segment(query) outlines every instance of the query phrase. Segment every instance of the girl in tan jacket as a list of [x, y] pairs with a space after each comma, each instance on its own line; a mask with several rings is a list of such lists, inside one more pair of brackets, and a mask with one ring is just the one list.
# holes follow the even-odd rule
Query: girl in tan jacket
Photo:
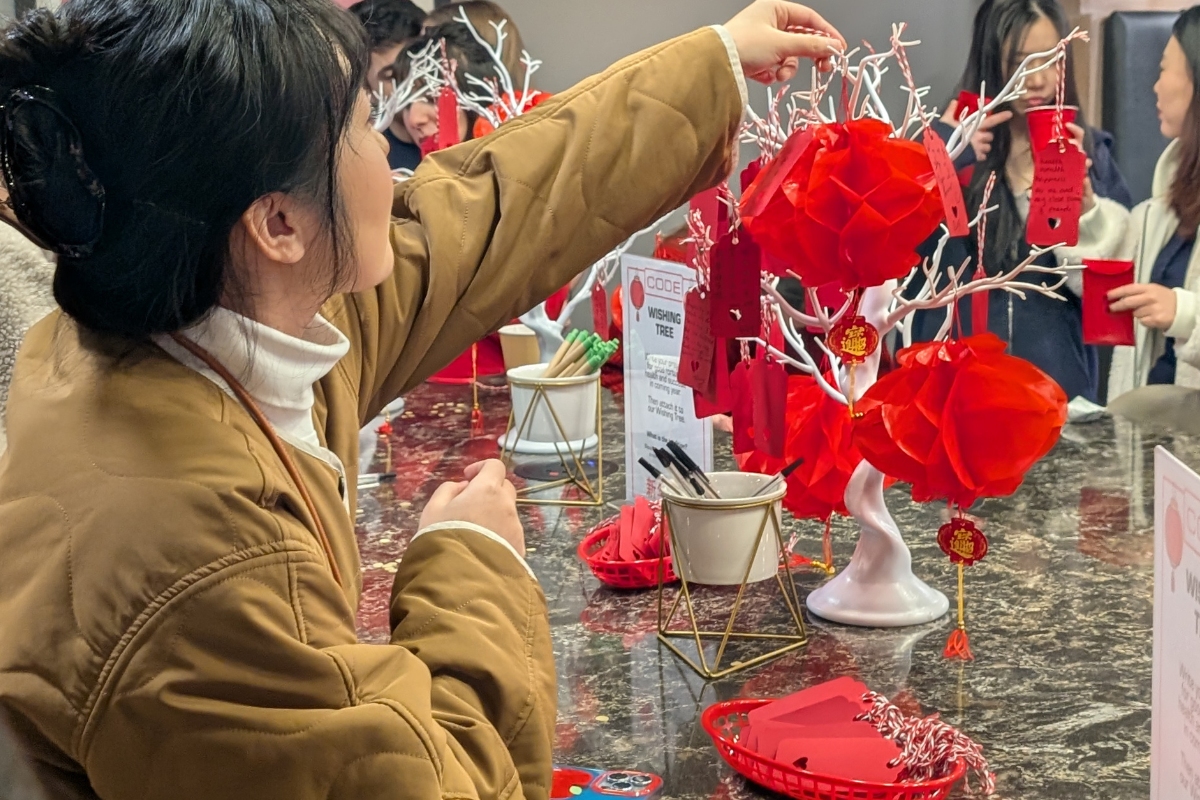
[[480, 463], [434, 493], [395, 578], [390, 645], [363, 645], [354, 638], [361, 569], [353, 531], [358, 431], [377, 411], [494, 327], [531, 307], [633, 232], [727, 174], [745, 99], [742, 75], [787, 79], [802, 54], [821, 56], [839, 39], [782, 32], [794, 25], [833, 31], [809, 9], [777, 0], [760, 0], [723, 27], [701, 30], [633, 56], [484, 138], [433, 156], [393, 196], [384, 143], [372, 128], [361, 78], [368, 58], [352, 19], [325, 0], [73, 0], [56, 16], [35, 12], [0, 38], [0, 157], [19, 221], [59, 258], [53, 288], [62, 310], [33, 327], [19, 356], [8, 407], [9, 449], [0, 462], [0, 698], [58, 796], [216, 800], [227, 798], [547, 798], [556, 682], [544, 598], [522, 558], [523, 535], [505, 470], [498, 462]]

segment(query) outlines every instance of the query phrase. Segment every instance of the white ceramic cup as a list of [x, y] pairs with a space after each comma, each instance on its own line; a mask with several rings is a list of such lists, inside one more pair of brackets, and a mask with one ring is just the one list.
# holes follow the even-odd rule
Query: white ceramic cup
[[[774, 576], [779, 567], [779, 546], [774, 526], [768, 518], [756, 551], [752, 552], [756, 538], [769, 509], [777, 524], [781, 523], [781, 500], [787, 490], [783, 481], [776, 488], [757, 497], [750, 497], [775, 477], [770, 475], [738, 472], [708, 472], [708, 478], [722, 499], [682, 497], [663, 485], [661, 492], [665, 503], [670, 505], [673, 563], [676, 571], [689, 582], [711, 585], [740, 585], [746, 573], [748, 562], [752, 560], [747, 581], [751, 583], [765, 580]], [[738, 508], [751, 502], [751, 507]]]
[[[588, 375], [560, 378], [541, 378], [548, 365], [539, 363], [509, 369], [507, 375], [512, 399], [514, 432], [519, 433], [521, 441], [545, 443], [581, 441], [596, 435], [596, 425], [599, 371]], [[535, 397], [537, 386], [543, 387], [546, 397]], [[563, 428], [561, 434], [554, 417]], [[547, 399], [553, 407], [552, 415]]]

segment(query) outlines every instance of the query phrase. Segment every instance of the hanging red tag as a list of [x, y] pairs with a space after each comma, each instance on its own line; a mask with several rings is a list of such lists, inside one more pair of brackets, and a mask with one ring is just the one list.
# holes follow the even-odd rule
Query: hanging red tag
[[[728, 208], [720, 200], [717, 186], [691, 197], [689, 204], [690, 211], [699, 211], [702, 225], [713, 242], [719, 242], [724, 235], [730, 230]], [[698, 246], [695, 241], [689, 241], [687, 245], [687, 263], [694, 268], [697, 266]]]
[[711, 315], [713, 336], [721, 338], [755, 337], [758, 333], [761, 302], [760, 276], [761, 258], [760, 248], [742, 230], [720, 239], [713, 251], [711, 259]]
[[784, 457], [787, 419], [787, 372], [782, 364], [765, 358], [760, 358], [751, 363], [750, 380], [753, 397], [753, 438], [756, 449], [772, 457], [779, 458]]
[[[986, 291], [982, 291], [971, 294], [971, 335], [980, 335], [988, 331], [990, 292]], [[986, 274], [981, 268], [977, 268], [971, 280], [979, 280], [985, 278]]]
[[1032, 245], [1047, 247], [1061, 244], [1072, 246], [1077, 245], [1086, 170], [1086, 155], [1072, 142], [1051, 141], [1041, 152], [1035, 162], [1035, 172], [1026, 233], [1027, 241]]
[[692, 388], [704, 394], [709, 394], [714, 355], [715, 343], [711, 329], [709, 301], [707, 297], [702, 297], [699, 288], [694, 288], [687, 293], [685, 300], [685, 316], [678, 375], [678, 383]]
[[923, 135], [923, 143], [933, 169], [934, 177], [940, 191], [950, 237], [962, 237], [969, 235], [969, 224], [962, 189], [957, 172], [949, 156], [945, 144], [934, 129], [927, 127]]
[[724, 340], [718, 339], [715, 343], [712, 370], [711, 368], [708, 391], [693, 390], [693, 398], [695, 414], [698, 419], [706, 418], [719, 414], [729, 414], [732, 407], [732, 393], [728, 354], [728, 343]]
[[940, 548], [950, 559], [952, 563], [970, 566], [982, 560], [988, 553], [988, 541], [986, 537], [970, 519], [957, 518], [939, 528], [937, 539]]
[[438, 111], [438, 122], [437, 149], [441, 150], [456, 145], [461, 142], [461, 133], [459, 129], [458, 102], [454, 89], [445, 87], [439, 92], [437, 105]]
[[[835, 313], [842, 308], [846, 301], [848, 296], [838, 283], [830, 283], [817, 288], [817, 300], [820, 305], [829, 314]], [[804, 313], [810, 316], [816, 316], [815, 311], [812, 306], [809, 293], [804, 291], [805, 309]], [[807, 326], [808, 333], [823, 334], [825, 330], [819, 326]]]
[[601, 336], [607, 338], [609, 329], [608, 304], [608, 295], [605, 287], [598, 279], [593, 286], [591, 294], [591, 300], [594, 331]]
[[827, 343], [831, 351], [841, 359], [844, 364], [861, 364], [877, 350], [879, 343], [878, 330], [861, 316], [852, 316], [846, 315], [830, 331]]
[[733, 452], [737, 455], [755, 450], [753, 419], [754, 415], [754, 395], [750, 377], [751, 362], [739, 361], [730, 377], [732, 401], [731, 413], [733, 425]]
[[813, 133], [809, 126], [791, 135], [775, 158], [765, 165], [749, 187], [743, 193], [740, 205], [742, 218], [760, 216], [769, 202], [813, 139]]

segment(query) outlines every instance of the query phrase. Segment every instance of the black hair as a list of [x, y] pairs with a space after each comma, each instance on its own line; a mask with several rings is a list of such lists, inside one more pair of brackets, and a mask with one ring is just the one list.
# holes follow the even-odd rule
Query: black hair
[[[479, 91], [478, 87], [472, 87], [468, 79], [468, 75], [482, 80], [496, 79], [495, 65], [487, 49], [477, 41], [463, 23], [449, 22], [429, 29], [423, 36], [407, 45], [401, 52], [393, 66], [393, 74], [398, 81], [403, 81], [407, 76], [412, 63], [411, 56], [420, 53], [430, 43], [445, 42], [445, 56], [456, 65], [455, 79], [460, 91], [464, 93], [474, 93]], [[464, 108], [467, 119], [467, 129], [464, 133], [464, 140], [471, 138], [477, 113]]]
[[360, 93], [369, 54], [359, 24], [328, 0], [73, 0], [57, 12], [35, 11], [11, 26], [0, 40], [0, 153], [17, 218], [60, 255], [54, 278], [54, 297], [65, 312], [88, 329], [140, 338], [184, 328], [202, 319], [239, 280], [231, 267], [230, 232], [254, 200], [276, 191], [300, 194], [323, 210], [332, 247], [329, 291], [343, 284], [352, 246], [335, 181], [338, 151]]
[[[999, 91], [1020, 65], [1020, 45], [1030, 27], [1044, 17], [1054, 25], [1060, 39], [1065, 38], [1071, 30], [1065, 11], [1057, 0], [994, 0], [985, 21], [976, 20], [976, 34], [980, 40], [978, 48], [972, 50], [963, 78], [963, 90], [977, 92], [984, 81], [990, 96]], [[1006, 166], [1012, 145], [1011, 122], [992, 129], [994, 136], [990, 152], [984, 161], [976, 163], [971, 181], [965, 194], [967, 206], [971, 213], [981, 205], [989, 175], [995, 171], [998, 179], [990, 201], [999, 208], [988, 216], [984, 260], [987, 271], [992, 274], [1010, 269], [1020, 260], [1026, 232], [1006, 177]], [[1060, 68], [1064, 70], [1064, 103], [1078, 106], [1078, 95], [1074, 78], [1071, 51], [1068, 45], [1066, 63]], [[1075, 123], [1085, 130], [1085, 148], [1090, 154], [1092, 137], [1080, 110]], [[977, 237], [973, 231], [971, 238], [971, 252], [975, 252]]]
[[367, 32], [371, 50], [378, 50], [405, 44], [420, 35], [426, 16], [425, 12], [410, 0], [362, 0], [348, 9], [360, 20]]
[[969, 56], [962, 75], [954, 91], [954, 95], [951, 100], [957, 99], [957, 95], [963, 91], [978, 92], [980, 84], [978, 73], [979, 59], [975, 56], [982, 51], [988, 28], [988, 22], [995, 0], [984, 0], [977, 10], [973, 20], [971, 45], [968, 51]]
[[1193, 94], [1183, 126], [1180, 138], [1180, 157], [1174, 180], [1170, 190], [1170, 203], [1180, 220], [1178, 231], [1187, 240], [1194, 239], [1200, 226], [1200, 81], [1196, 81], [1200, 74], [1200, 6], [1194, 6], [1181, 14], [1174, 24], [1172, 34], [1184, 52], [1193, 82]]

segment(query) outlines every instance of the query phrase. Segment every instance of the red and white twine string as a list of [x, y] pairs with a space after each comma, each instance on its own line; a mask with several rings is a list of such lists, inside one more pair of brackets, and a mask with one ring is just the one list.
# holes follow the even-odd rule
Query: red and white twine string
[[872, 708], [857, 718], [871, 723], [884, 736], [896, 742], [902, 749], [902, 754], [887, 766], [892, 767], [903, 766], [901, 780], [917, 782], [945, 777], [953, 770], [955, 763], [962, 761], [978, 777], [983, 793], [989, 795], [995, 792], [995, 776], [991, 771], [979, 745], [953, 727], [941, 721], [937, 714], [922, 718], [907, 716], [884, 696], [870, 691], [862, 699], [872, 704]]
[[984, 271], [984, 258], [987, 228], [986, 221], [986, 210], [990, 201], [990, 198], [997, 180], [997, 175], [994, 170], [989, 177], [985, 187], [980, 208], [980, 221], [978, 227], [978, 246], [976, 272], [977, 276]]
[[1072, 41], [1077, 39], [1085, 42], [1089, 41], [1088, 33], [1076, 29], [1058, 43], [1057, 48], [1058, 71], [1057, 75], [1055, 117], [1054, 131], [1052, 139], [1059, 142], [1060, 148], [1065, 147], [1066, 133], [1063, 112], [1065, 101], [1065, 91], [1067, 68], [1067, 48]]

